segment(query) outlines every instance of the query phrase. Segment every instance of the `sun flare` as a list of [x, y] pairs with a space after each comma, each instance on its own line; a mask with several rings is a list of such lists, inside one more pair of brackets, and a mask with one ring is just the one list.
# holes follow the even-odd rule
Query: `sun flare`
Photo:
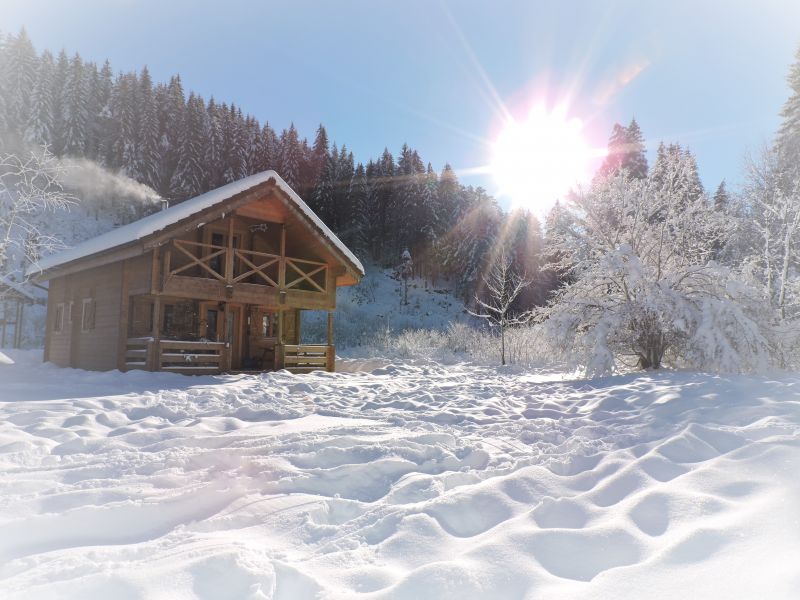
[[564, 196], [573, 186], [586, 178], [593, 152], [583, 136], [583, 124], [580, 119], [567, 117], [566, 109], [560, 106], [549, 112], [543, 105], [536, 105], [530, 112], [526, 120], [522, 121], [509, 120], [494, 143], [491, 171], [500, 189], [498, 194], [510, 197], [513, 206], [526, 208], [542, 214], [558, 199]]

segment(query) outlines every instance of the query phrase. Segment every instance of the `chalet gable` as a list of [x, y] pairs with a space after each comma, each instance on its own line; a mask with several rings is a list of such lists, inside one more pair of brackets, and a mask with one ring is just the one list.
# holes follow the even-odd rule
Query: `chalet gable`
[[233, 214], [271, 222], [303, 227], [312, 235], [317, 245], [343, 266], [337, 276], [337, 285], [349, 285], [358, 282], [364, 274], [363, 266], [355, 256], [275, 171], [266, 171], [226, 185], [84, 242], [70, 249], [41, 259], [35, 276], [40, 280], [47, 279], [138, 256], [169, 241], [173, 238]]

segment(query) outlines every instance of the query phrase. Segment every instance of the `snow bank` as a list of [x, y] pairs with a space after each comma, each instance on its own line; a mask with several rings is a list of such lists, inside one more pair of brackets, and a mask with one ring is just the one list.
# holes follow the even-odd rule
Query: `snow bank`
[[483, 367], [357, 363], [368, 372], [202, 377], [141, 373], [89, 373], [28, 362], [22, 358], [0, 372], [0, 586], [4, 598], [170, 598], [377, 599], [696, 598], [796, 598], [800, 583], [796, 557], [800, 554], [800, 487], [800, 377], [718, 377], [677, 373], [616, 377], [591, 382]]

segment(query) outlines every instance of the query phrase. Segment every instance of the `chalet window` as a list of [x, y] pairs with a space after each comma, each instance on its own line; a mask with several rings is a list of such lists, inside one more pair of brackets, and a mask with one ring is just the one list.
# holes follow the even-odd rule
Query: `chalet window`
[[82, 306], [82, 318], [81, 327], [82, 331], [87, 331], [94, 330], [95, 326], [95, 320], [96, 304], [93, 298], [83, 299]]
[[191, 340], [196, 339], [197, 335], [197, 307], [195, 302], [191, 301], [179, 301], [166, 303], [162, 307], [162, 324], [161, 331], [163, 336], [168, 339]]
[[56, 305], [54, 324], [53, 329], [54, 333], [59, 333], [63, 331], [64, 321], [65, 307], [64, 303], [60, 303]]
[[73, 309], [74, 303], [75, 302], [71, 301], [70, 302], [66, 304], [66, 322], [67, 324], [71, 324], [73, 319]]

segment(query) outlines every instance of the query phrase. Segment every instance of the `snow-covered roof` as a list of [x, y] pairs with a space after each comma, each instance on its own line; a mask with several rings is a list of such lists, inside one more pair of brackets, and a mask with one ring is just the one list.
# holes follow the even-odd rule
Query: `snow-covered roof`
[[360, 275], [364, 276], [364, 267], [357, 258], [275, 171], [268, 170], [228, 184], [93, 238], [64, 251], [47, 256], [39, 260], [37, 272], [43, 272], [64, 264], [124, 245], [146, 237], [224, 201], [272, 179], [298, 209], [319, 229], [321, 234], [357, 269]]
[[5, 287], [20, 295], [25, 298], [31, 301], [35, 301], [36, 300], [35, 296], [18, 283], [13, 281], [2, 275], [0, 275], [0, 287]]

